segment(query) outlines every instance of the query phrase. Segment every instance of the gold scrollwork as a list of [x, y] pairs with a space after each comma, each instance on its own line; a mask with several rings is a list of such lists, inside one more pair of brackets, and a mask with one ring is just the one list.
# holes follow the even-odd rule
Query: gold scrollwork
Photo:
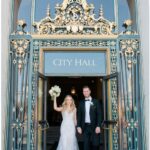
[[136, 39], [127, 39], [125, 40], [121, 40], [120, 43], [121, 53], [124, 54], [127, 59], [128, 63], [128, 69], [131, 69], [133, 63], [136, 63], [135, 55], [140, 52], [138, 51], [139, 45], [139, 41]]
[[99, 17], [97, 18], [94, 17], [94, 10], [93, 12], [94, 6], [92, 5], [88, 5], [86, 1], [87, 0], [78, 0], [74, 1], [70, 0], [65, 0], [61, 5], [57, 4], [56, 9], [56, 17], [53, 19], [51, 18], [50, 13], [50, 8], [48, 4], [47, 11], [46, 11], [47, 16], [39, 22], [35, 22], [33, 25], [35, 29], [35, 34], [82, 34], [89, 34], [108, 35], [114, 35], [114, 30], [116, 26], [114, 22], [111, 22], [104, 18], [103, 14], [104, 14], [102, 5], [100, 9]]
[[14, 60], [13, 58], [13, 63], [16, 64], [17, 62], [18, 66], [18, 68], [20, 72], [23, 66], [23, 64], [25, 64], [26, 63], [25, 58], [29, 44], [29, 40], [23, 39], [15, 39], [17, 40], [12, 40], [11, 43], [12, 47], [14, 51], [13, 51], [15, 55]]

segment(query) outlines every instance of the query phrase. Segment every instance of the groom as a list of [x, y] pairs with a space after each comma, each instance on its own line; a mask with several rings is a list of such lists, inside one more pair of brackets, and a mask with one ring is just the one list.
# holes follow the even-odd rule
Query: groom
[[101, 122], [100, 117], [101, 113], [100, 112], [100, 105], [98, 101], [99, 100], [94, 99], [90, 96], [91, 92], [90, 88], [88, 86], [84, 86], [83, 89], [83, 94], [85, 98], [84, 100], [80, 101], [79, 108], [78, 107], [77, 122], [77, 130], [79, 134], [83, 134], [84, 142], [84, 150], [91, 150], [90, 145], [90, 141], [92, 144], [92, 150], [97, 150], [99, 149], [100, 139], [100, 120]]

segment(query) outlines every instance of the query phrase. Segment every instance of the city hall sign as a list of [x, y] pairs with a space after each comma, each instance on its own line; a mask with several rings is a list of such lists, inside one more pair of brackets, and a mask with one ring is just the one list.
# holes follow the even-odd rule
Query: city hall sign
[[68, 67], [95, 67], [96, 65], [94, 58], [93, 60], [87, 59], [76, 59], [78, 58], [70, 59], [61, 59], [57, 58], [55, 59], [54, 59], [52, 63], [54, 66], [63, 67], [63, 66]]
[[79, 52], [73, 51], [69, 52], [63, 51], [65, 52], [59, 51], [61, 52], [45, 52], [44, 55], [44, 71], [45, 75], [50, 76], [56, 75], [57, 76], [61, 76], [65, 75], [66, 76], [70, 74], [70, 75], [74, 76], [78, 75], [82, 76], [101, 75], [101, 76], [106, 74], [106, 56], [105, 52], [96, 52], [92, 51], [88, 52], [80, 51]]

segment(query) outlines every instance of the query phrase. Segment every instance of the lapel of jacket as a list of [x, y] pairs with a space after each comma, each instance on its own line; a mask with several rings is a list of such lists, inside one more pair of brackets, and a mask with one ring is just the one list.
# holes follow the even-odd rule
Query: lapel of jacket
[[[92, 114], [91, 111], [92, 113], [91, 109], [92, 105], [90, 104], [90, 117], [92, 120]], [[91, 103], [93, 103], [94, 106], [94, 99], [92, 97]]]
[[[90, 120], [92, 116], [91, 115], [91, 103], [90, 106], [90, 113], [89, 111], [90, 115]], [[93, 99], [90, 101], [93, 102]]]
[[85, 118], [85, 100], [83, 100], [83, 113], [84, 113], [83, 117]]

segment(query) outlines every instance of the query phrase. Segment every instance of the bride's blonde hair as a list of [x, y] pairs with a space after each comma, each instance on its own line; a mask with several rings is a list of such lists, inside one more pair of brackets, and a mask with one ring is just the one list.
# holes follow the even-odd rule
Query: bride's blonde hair
[[65, 110], [67, 106], [66, 100], [67, 102], [67, 97], [70, 97], [72, 101], [71, 106], [71, 111], [69, 112], [71, 112], [76, 108], [73, 97], [70, 95], [66, 95], [62, 104], [63, 109]]

